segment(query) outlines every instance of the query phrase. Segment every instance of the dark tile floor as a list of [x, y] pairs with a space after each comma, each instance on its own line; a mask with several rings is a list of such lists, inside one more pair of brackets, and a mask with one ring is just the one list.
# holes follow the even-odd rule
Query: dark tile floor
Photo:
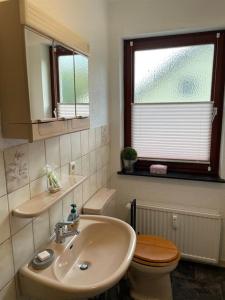
[[179, 264], [176, 270], [172, 274], [172, 283], [174, 300], [225, 300], [225, 269], [223, 268], [201, 264], [182, 261]]
[[[223, 268], [195, 263], [183, 261], [181, 261], [176, 270], [172, 274], [173, 300], [225, 300], [225, 268]], [[103, 295], [94, 298], [100, 300], [131, 300], [129, 293], [129, 282], [126, 280], [122, 280], [119, 285], [113, 288]]]

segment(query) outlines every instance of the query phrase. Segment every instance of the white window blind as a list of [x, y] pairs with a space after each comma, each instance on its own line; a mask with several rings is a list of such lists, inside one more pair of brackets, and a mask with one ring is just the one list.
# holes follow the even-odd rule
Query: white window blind
[[190, 161], [208, 163], [210, 159], [211, 131], [212, 125], [213, 102], [207, 101], [209, 102], [187, 103], [173, 103], [151, 104], [132, 104], [132, 145], [137, 151], [139, 157], [163, 160]]
[[[57, 114], [59, 118], [74, 118], [76, 114], [76, 116], [88, 117], [89, 115], [89, 104], [76, 104], [76, 106], [73, 104], [66, 104], [58, 103], [57, 108]], [[75, 111], [76, 108], [76, 113]]]
[[75, 116], [75, 105], [73, 104], [66, 104], [58, 103], [57, 108], [57, 116], [60, 118], [74, 118]]
[[87, 104], [76, 104], [76, 114], [77, 116], [81, 116], [85, 117], [89, 116], [89, 106], [91, 105]]

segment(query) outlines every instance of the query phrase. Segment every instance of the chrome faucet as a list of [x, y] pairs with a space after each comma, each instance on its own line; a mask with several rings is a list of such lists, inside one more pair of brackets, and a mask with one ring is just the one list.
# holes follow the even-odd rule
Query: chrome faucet
[[58, 222], [55, 226], [54, 233], [55, 231], [55, 242], [61, 244], [65, 242], [65, 238], [71, 236], [80, 234], [79, 233], [79, 232], [75, 227], [74, 230], [72, 226], [69, 226], [73, 229], [69, 230], [66, 230], [68, 225], [75, 225], [78, 221], [80, 219], [78, 219], [74, 221]]

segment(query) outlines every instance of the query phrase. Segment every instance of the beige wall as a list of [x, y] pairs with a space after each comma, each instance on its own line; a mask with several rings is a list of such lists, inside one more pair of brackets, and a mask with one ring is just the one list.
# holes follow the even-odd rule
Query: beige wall
[[[171, 1], [157, 0], [150, 1], [146, 0], [128, 0], [116, 1], [110, 1], [109, 12], [109, 31], [110, 49], [109, 53], [110, 61], [110, 112], [111, 142], [111, 165], [112, 177], [111, 182], [112, 186], [118, 190], [118, 204], [121, 217], [125, 216], [124, 204], [134, 198], [177, 205], [194, 206], [219, 210], [225, 219], [225, 184], [188, 181], [180, 180], [120, 176], [115, 173], [120, 169], [120, 150], [123, 146], [123, 63], [122, 40], [125, 38], [166, 34], [223, 28], [225, 28], [225, 1], [219, 0], [213, 2], [209, 0], [190, 1], [170, 0]], [[225, 178], [224, 150], [224, 140], [223, 142], [220, 168], [222, 177]], [[225, 237], [223, 232], [221, 259], [225, 260]]]
[[[90, 44], [91, 49], [90, 56], [90, 75], [91, 129], [28, 144], [23, 140], [6, 140], [0, 137], [0, 148], [5, 150], [0, 152], [0, 300], [16, 300], [20, 299], [16, 293], [16, 282], [15, 277], [20, 266], [29, 260], [36, 250], [45, 246], [56, 222], [67, 218], [70, 204], [75, 201], [79, 208], [100, 188], [107, 185], [109, 178], [109, 159], [108, 110], [108, 95], [107, 76], [108, 72], [107, 57], [107, 8], [104, 0], [47, 0], [37, 0], [38, 5], [60, 21], [62, 21], [77, 33], [85, 38]], [[70, 160], [75, 160], [77, 173], [87, 176], [85, 182], [39, 217], [25, 220], [13, 217], [11, 213], [12, 209], [47, 189], [47, 181], [43, 173], [43, 168], [46, 163], [55, 166], [58, 176], [68, 174]]]

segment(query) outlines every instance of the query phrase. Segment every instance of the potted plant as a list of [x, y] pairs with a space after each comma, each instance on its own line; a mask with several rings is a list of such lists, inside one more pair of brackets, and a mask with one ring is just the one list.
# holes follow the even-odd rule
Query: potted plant
[[137, 160], [137, 154], [136, 150], [131, 147], [125, 147], [121, 152], [121, 157], [123, 165], [123, 168], [126, 172], [131, 173], [134, 171], [134, 164]]

